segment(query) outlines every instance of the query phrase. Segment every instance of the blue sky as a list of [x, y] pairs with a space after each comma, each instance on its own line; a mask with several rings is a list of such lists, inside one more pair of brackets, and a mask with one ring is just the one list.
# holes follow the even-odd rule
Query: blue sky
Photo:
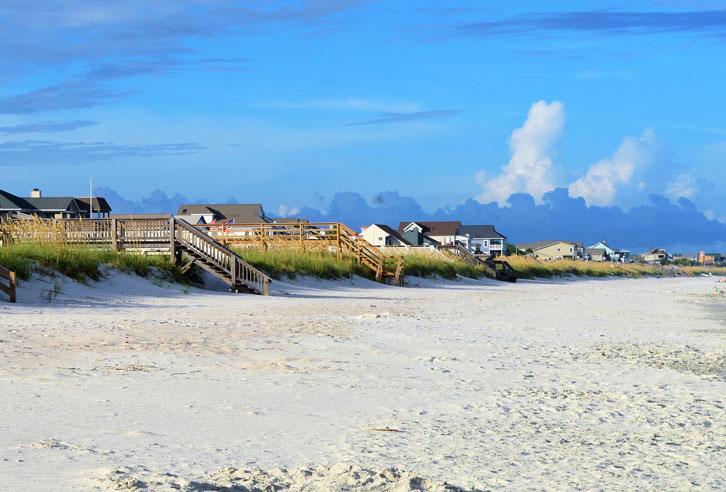
[[262, 202], [272, 214], [307, 208], [328, 212], [336, 192], [357, 192], [369, 203], [386, 190], [414, 198], [426, 213], [455, 208], [470, 199], [508, 207], [511, 193], [529, 193], [540, 206], [546, 193], [561, 187], [590, 206], [630, 209], [648, 203], [654, 193], [675, 202], [684, 197], [709, 219], [726, 221], [725, 184], [722, 171], [726, 149], [726, 52], [726, 10], [721, 2], [684, 0], [519, 2], [314, 0], [286, 1], [134, 0], [101, 6], [90, 0], [9, 1], [0, 5], [0, 188], [20, 195], [37, 186], [47, 194], [86, 194], [89, 181], [138, 203], [155, 192], [213, 201]]

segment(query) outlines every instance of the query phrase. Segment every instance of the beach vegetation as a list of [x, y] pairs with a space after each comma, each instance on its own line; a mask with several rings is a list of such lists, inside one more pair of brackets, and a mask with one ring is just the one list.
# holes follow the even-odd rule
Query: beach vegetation
[[155, 271], [166, 277], [171, 281], [183, 283], [187, 282], [180, 267], [171, 263], [169, 255], [146, 255], [124, 252], [116, 252], [110, 249], [45, 242], [46, 243], [15, 243], [0, 247], [0, 264], [16, 272], [20, 279], [27, 280], [34, 273], [49, 275], [61, 274], [79, 281], [98, 280], [102, 278], [104, 266], [145, 277]]

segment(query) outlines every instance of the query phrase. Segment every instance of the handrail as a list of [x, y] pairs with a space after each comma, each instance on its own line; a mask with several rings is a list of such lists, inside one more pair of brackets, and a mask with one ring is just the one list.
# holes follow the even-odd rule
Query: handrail
[[457, 243], [458, 244], [442, 245], [438, 247], [439, 249], [450, 250], [471, 265], [483, 267], [492, 278], [497, 278], [497, 271], [485, 262], [472, 253], [467, 249]]
[[[174, 230], [174, 239], [184, 246], [192, 248], [200, 253], [207, 259], [212, 261], [219, 267], [229, 272], [234, 286], [237, 280], [240, 280], [264, 295], [269, 295], [270, 277], [246, 262], [241, 256], [236, 253], [181, 219], [173, 218]], [[191, 237], [185, 237], [184, 231], [188, 233]]]
[[[359, 262], [378, 274], [387, 258], [382, 252], [344, 224], [337, 222], [316, 222], [314, 223], [233, 223], [211, 224], [198, 224], [190, 226], [200, 231], [204, 231], [208, 236], [225, 244], [242, 243], [260, 243], [264, 244], [278, 242], [317, 242], [324, 241], [336, 243], [339, 248], [343, 249], [357, 257]], [[385, 271], [385, 275], [395, 275], [394, 272]]]
[[4, 278], [8, 280], [8, 286], [0, 282], [0, 291], [4, 292], [8, 295], [10, 299], [10, 303], [15, 303], [17, 298], [16, 295], [17, 280], [16, 279], [16, 272], [10, 270], [1, 265], [0, 266], [0, 278]]

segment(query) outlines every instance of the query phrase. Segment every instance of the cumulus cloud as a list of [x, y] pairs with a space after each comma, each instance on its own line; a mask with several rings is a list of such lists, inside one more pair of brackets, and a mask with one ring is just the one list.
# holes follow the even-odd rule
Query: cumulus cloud
[[382, 222], [397, 229], [399, 222], [418, 220], [458, 220], [466, 224], [494, 224], [499, 232], [508, 237], [509, 243], [528, 242], [549, 238], [560, 238], [592, 244], [607, 237], [609, 244], [636, 252], [646, 251], [651, 246], [665, 247], [676, 252], [690, 252], [702, 249], [722, 249], [726, 235], [726, 224], [713, 219], [714, 215], [701, 213], [689, 199], [681, 198], [674, 202], [661, 195], [650, 194], [647, 203], [625, 210], [616, 206], [587, 206], [584, 199], [570, 197], [567, 188], [557, 188], [543, 195], [541, 204], [537, 204], [531, 195], [524, 193], [513, 194], [508, 200], [509, 207], [501, 207], [494, 202], [483, 204], [471, 199], [453, 208], [440, 209], [432, 213], [424, 211], [416, 200], [393, 191], [381, 193], [367, 200], [358, 193], [348, 192], [337, 193], [327, 205], [323, 204], [327, 212], [305, 207], [294, 215], [316, 221], [340, 221], [353, 228]]
[[[514, 130], [509, 140], [512, 156], [508, 164], [502, 168], [502, 173], [484, 182], [482, 191], [476, 198], [479, 202], [496, 201], [501, 205], [505, 204], [510, 196], [515, 193], [525, 192], [533, 196], [538, 203], [545, 193], [555, 188], [553, 162], [550, 156], [563, 131], [565, 118], [564, 105], [558, 101], [551, 102], [539, 101], [531, 106], [527, 119], [522, 127]], [[482, 174], [478, 174], [478, 181], [482, 180]]]
[[656, 157], [659, 144], [654, 132], [650, 129], [645, 131], [641, 137], [625, 137], [621, 144], [611, 157], [603, 159], [590, 167], [584, 176], [571, 184], [569, 188], [570, 197], [583, 197], [588, 205], [609, 205], [613, 203], [619, 185], [628, 184], [636, 171], [649, 165]]
[[665, 192], [666, 195], [674, 200], [683, 197], [690, 199], [697, 195], [710, 192], [716, 187], [715, 183], [705, 178], [692, 175], [688, 173], [682, 173], [667, 185]]
[[668, 184], [666, 191], [666, 195], [675, 199], [682, 197], [691, 199], [699, 190], [697, 178], [692, 175], [687, 173], [684, 173], [677, 176], [675, 180]]

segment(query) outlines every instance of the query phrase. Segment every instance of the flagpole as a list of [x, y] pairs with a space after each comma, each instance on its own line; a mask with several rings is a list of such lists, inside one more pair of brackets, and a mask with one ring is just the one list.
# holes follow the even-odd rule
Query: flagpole
[[89, 219], [92, 219], [93, 209], [93, 201], [92, 182], [92, 177], [89, 181]]

